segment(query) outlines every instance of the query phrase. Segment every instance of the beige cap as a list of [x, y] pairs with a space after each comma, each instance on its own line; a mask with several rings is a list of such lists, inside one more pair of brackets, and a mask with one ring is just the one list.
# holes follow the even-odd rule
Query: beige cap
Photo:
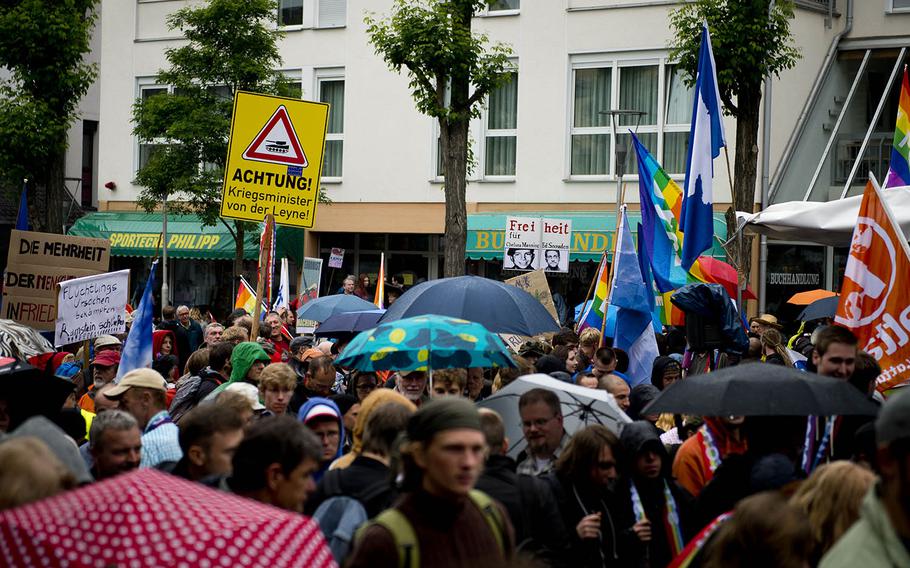
[[237, 382], [229, 384], [226, 388], [224, 392], [231, 392], [240, 394], [250, 402], [253, 411], [260, 411], [266, 408], [260, 401], [259, 396], [259, 389], [253, 385], [245, 382]]
[[102, 335], [95, 339], [94, 346], [96, 350], [100, 347], [111, 346], [119, 346], [123, 343], [117, 338], [111, 335]]
[[164, 378], [156, 371], [146, 368], [142, 368], [131, 371], [123, 376], [117, 385], [104, 393], [107, 398], [116, 399], [132, 387], [137, 387], [153, 389], [163, 392], [167, 392], [167, 384]]

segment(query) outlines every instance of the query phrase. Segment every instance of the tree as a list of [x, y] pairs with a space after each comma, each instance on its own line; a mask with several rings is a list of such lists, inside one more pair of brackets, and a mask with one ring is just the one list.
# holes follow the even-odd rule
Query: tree
[[226, 221], [220, 217], [221, 195], [233, 106], [234, 94], [239, 90], [270, 94], [290, 94], [282, 75], [276, 71], [282, 64], [276, 41], [283, 35], [273, 30], [278, 4], [273, 0], [211, 0], [199, 6], [182, 8], [168, 17], [168, 28], [183, 32], [187, 44], [165, 51], [170, 68], [159, 71], [157, 82], [173, 87], [170, 91], [137, 101], [133, 109], [134, 132], [143, 143], [165, 142], [153, 150], [147, 164], [137, 173], [136, 182], [143, 187], [137, 201], [147, 211], [154, 211], [165, 199], [169, 211], [197, 214], [205, 227], [223, 222], [235, 240], [234, 275], [242, 274], [245, 233], [256, 225], [239, 221]]
[[[736, 149], [732, 191], [733, 205], [726, 213], [728, 239], [736, 232], [735, 210], [752, 212], [754, 205], [758, 155], [757, 143], [763, 82], [768, 75], [779, 76], [779, 72], [792, 68], [799, 58], [799, 51], [792, 45], [789, 21], [794, 17], [792, 0], [777, 0], [769, 12], [770, 0], [696, 0], [671, 13], [670, 19], [676, 38], [671, 44], [671, 57], [677, 59], [689, 75], [689, 85], [694, 84], [700, 42], [702, 23], [707, 21], [711, 36], [719, 88], [725, 113], [736, 118]], [[751, 237], [743, 239], [743, 248], [727, 247], [741, 276], [747, 276], [751, 267]]]
[[36, 230], [55, 233], [63, 232], [64, 181], [68, 131], [74, 120], [76, 107], [96, 76], [97, 69], [84, 61], [96, 17], [95, 6], [98, 0], [20, 0], [0, 2], [0, 67], [9, 70], [9, 76], [0, 82], [0, 178], [0, 185], [13, 192], [19, 189], [24, 178], [29, 180], [28, 206], [34, 214], [29, 217]]
[[396, 0], [389, 18], [381, 20], [370, 14], [365, 19], [370, 42], [392, 71], [400, 73], [406, 67], [412, 96], [419, 111], [438, 120], [445, 178], [445, 247], [444, 276], [464, 275], [466, 239], [466, 180], [469, 157], [469, 122], [479, 114], [480, 104], [491, 91], [510, 79], [507, 69], [511, 49], [502, 43], [490, 44], [486, 35], [471, 32], [471, 21], [475, 12], [491, 4], [493, 0]]

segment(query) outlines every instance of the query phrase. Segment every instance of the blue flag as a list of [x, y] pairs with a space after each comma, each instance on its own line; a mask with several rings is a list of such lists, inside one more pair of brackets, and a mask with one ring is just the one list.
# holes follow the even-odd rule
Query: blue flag
[[629, 365], [627, 373], [631, 386], [635, 386], [650, 379], [654, 359], [659, 355], [652, 322], [653, 290], [645, 283], [636, 251], [636, 247], [627, 219], [625, 206], [622, 210], [614, 261], [614, 274], [610, 297], [610, 305], [617, 308], [616, 327], [613, 346], [625, 350], [629, 357]]
[[136, 369], [150, 367], [153, 362], [153, 344], [152, 340], [153, 330], [154, 299], [153, 294], [155, 287], [155, 273], [159, 260], [155, 260], [152, 264], [144, 292], [138, 307], [134, 312], [133, 322], [123, 346], [121, 360], [115, 382], [119, 382], [120, 378], [127, 373]]
[[29, 229], [28, 224], [27, 191], [27, 181], [23, 185], [15, 229], [22, 231], [28, 231]]
[[694, 102], [690, 132], [684, 195], [681, 208], [680, 229], [684, 233], [681, 258], [682, 267], [686, 272], [701, 254], [712, 246], [713, 232], [713, 160], [719, 156], [720, 149], [725, 146], [720, 99], [716, 75], [716, 69], [707, 24], [703, 26], [694, 97]]

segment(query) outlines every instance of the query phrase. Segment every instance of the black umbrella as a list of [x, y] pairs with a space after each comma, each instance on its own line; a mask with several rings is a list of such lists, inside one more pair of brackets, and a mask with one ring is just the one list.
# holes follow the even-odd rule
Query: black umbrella
[[832, 296], [814, 301], [803, 309], [798, 318], [801, 321], [808, 321], [826, 318], [832, 318], [835, 316], [839, 302], [839, 296]]
[[56, 417], [67, 398], [74, 390], [73, 383], [65, 379], [47, 374], [23, 362], [13, 359], [3, 359], [0, 363], [0, 399], [6, 400], [10, 418], [10, 429], [14, 429], [31, 416], [42, 415], [52, 418]]
[[803, 372], [784, 366], [761, 363], [752, 363], [723, 369], [711, 373], [692, 376], [671, 385], [643, 410], [642, 414], [674, 413], [707, 416], [785, 416], [876, 415], [879, 407], [846, 381]]
[[514, 286], [490, 279], [474, 276], [463, 276], [429, 281], [417, 285], [407, 291], [389, 307], [381, 322], [386, 322], [421, 315], [434, 314], [464, 319], [482, 324], [491, 332], [533, 336], [541, 333], [558, 331], [559, 327], [553, 317], [534, 296]]

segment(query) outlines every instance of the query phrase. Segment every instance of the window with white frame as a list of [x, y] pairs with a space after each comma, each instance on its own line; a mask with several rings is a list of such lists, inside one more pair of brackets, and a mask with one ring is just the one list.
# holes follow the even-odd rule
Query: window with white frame
[[278, 7], [278, 24], [280, 27], [293, 26], [299, 26], [303, 24], [303, 0], [279, 0]]
[[[167, 141], [163, 139], [156, 139], [144, 142], [140, 141], [138, 145], [138, 153], [136, 167], [137, 172], [145, 167], [156, 152], [167, 145]], [[147, 84], [139, 86], [139, 97], [141, 104], [155, 96], [165, 94], [172, 92], [172, 88], [166, 85]]]
[[[643, 59], [605, 61], [586, 57], [573, 62], [571, 85], [572, 90], [570, 124], [569, 174], [576, 179], [612, 176], [618, 172], [613, 160], [615, 144], [629, 144], [629, 130], [637, 131], [640, 140], [661, 162], [669, 174], [682, 174], [685, 168], [686, 149], [692, 104], [692, 91], [684, 85], [682, 73], [663, 57]], [[624, 175], [636, 175], [634, 151], [630, 149], [624, 169]], [[611, 109], [636, 110], [640, 115], [625, 114], [615, 117], [615, 133], [610, 114]]]
[[910, 0], [890, 0], [890, 12], [910, 12]]
[[344, 102], [345, 82], [344, 77], [338, 74], [331, 74], [327, 73], [317, 76], [317, 89], [320, 102], [331, 104], [329, 113], [325, 146], [325, 154], [323, 160], [323, 178], [341, 178], [343, 170], [344, 118]]
[[485, 115], [484, 176], [514, 176], [516, 171], [518, 95], [518, 72], [510, 72], [511, 79], [507, 82], [490, 93]]
[[346, 0], [317, 0], [318, 4], [318, 27], [322, 28], [343, 27], [346, 25]]
[[484, 14], [493, 14], [503, 12], [519, 12], [521, 0], [493, 0], [485, 10]]

